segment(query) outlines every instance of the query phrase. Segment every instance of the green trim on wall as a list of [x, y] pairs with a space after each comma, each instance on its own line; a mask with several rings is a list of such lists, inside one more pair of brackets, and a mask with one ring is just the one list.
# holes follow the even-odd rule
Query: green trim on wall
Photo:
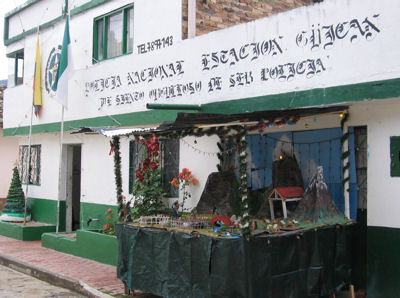
[[[178, 111], [146, 111], [142, 112], [115, 115], [112, 117], [124, 126], [143, 124], [141, 125], [159, 123], [165, 121], [175, 121]], [[119, 124], [109, 117], [103, 116], [104, 117], [91, 118], [64, 122], [64, 131], [78, 130], [80, 127], [97, 126], [118, 126]], [[34, 125], [32, 128], [32, 133], [59, 132], [61, 127], [61, 122], [52, 123], [39, 125]], [[10, 128], [4, 129], [3, 132], [4, 136], [25, 135], [29, 134], [29, 126], [23, 126], [25, 127]]]
[[[37, 27], [27, 30], [22, 33], [15, 36], [11, 38], [8, 38], [8, 28], [9, 30], [8, 18], [5, 18], [4, 33], [4, 44], [7, 46], [26, 37], [26, 36], [37, 33]], [[61, 21], [66, 17], [62, 15], [49, 21], [39, 26], [39, 31], [48, 28]]]
[[108, 2], [111, 0], [93, 0], [91, 1], [86, 3], [82, 5], [71, 10], [70, 13], [71, 16], [77, 15], [93, 8]]
[[42, 0], [29, 0], [24, 3], [18, 6], [12, 10], [5, 14], [5, 18], [11, 17], [12, 16], [24, 10], [34, 4], [41, 1]]
[[1, 235], [23, 241], [31, 241], [40, 240], [43, 233], [55, 232], [56, 228], [55, 225], [30, 226], [25, 226], [18, 224], [6, 222], [0, 222], [0, 235]]
[[[400, 78], [382, 81], [379, 81], [317, 89], [256, 97], [209, 103], [201, 106], [201, 113], [213, 113], [230, 114], [269, 110], [292, 109], [301, 107], [322, 106], [343, 103], [348, 103], [362, 101], [372, 99], [385, 99], [400, 96]], [[113, 115], [113, 118], [117, 120], [123, 126], [143, 125], [160, 123], [166, 121], [175, 121], [178, 112], [191, 112], [187, 111], [150, 110], [141, 112]], [[85, 126], [118, 126], [118, 123], [108, 116], [98, 117], [64, 122], [64, 128], [66, 131], [76, 129]], [[60, 122], [32, 126], [32, 133], [58, 132], [60, 129]], [[25, 135], [29, 134], [29, 126], [13, 128], [6, 128], [3, 132], [4, 136]]]
[[89, 259], [106, 264], [116, 266], [118, 257], [118, 249], [116, 236], [103, 234], [91, 231], [77, 230], [76, 233], [76, 239], [71, 239], [73, 238], [63, 236], [63, 234], [47, 233], [42, 235], [42, 247], [50, 248], [62, 252]]
[[[9, 18], [24, 10], [34, 4], [42, 0], [30, 0], [25, 3], [19, 6], [6, 14], [4, 18], [4, 28], [3, 37], [4, 45], [8, 46], [9, 45], [24, 38], [29, 35], [37, 33], [37, 27], [31, 28], [9, 39]], [[110, 1], [111, 0], [93, 0], [80, 6], [75, 8], [70, 11], [70, 16], [74, 16], [79, 14]], [[40, 25], [39, 28], [41, 30], [48, 28], [61, 21], [65, 18], [66, 10], [64, 7], [61, 16], [55, 18], [45, 23]], [[68, 4], [68, 0], [65, 0], [65, 8]]]
[[257, 111], [287, 109], [292, 109], [301, 107], [320, 106], [351, 102], [355, 102], [372, 99], [382, 99], [400, 96], [400, 78], [388, 80], [362, 83], [324, 88], [318, 88], [309, 90], [280, 94], [268, 95], [250, 98], [211, 103], [201, 106], [202, 113], [216, 113], [229, 114], [250, 112]]
[[[31, 209], [32, 216], [32, 220], [39, 222], [52, 224], [56, 225], [57, 200], [51, 200], [36, 198], [28, 198], [28, 205]], [[65, 201], [60, 201], [59, 218], [60, 222], [59, 229], [61, 231], [65, 231], [65, 214], [66, 206]]]
[[400, 228], [393, 228], [368, 226], [367, 233], [367, 295], [369, 298], [378, 297], [392, 298], [400, 297], [399, 276], [400, 278], [400, 256], [399, 252], [400, 244]]

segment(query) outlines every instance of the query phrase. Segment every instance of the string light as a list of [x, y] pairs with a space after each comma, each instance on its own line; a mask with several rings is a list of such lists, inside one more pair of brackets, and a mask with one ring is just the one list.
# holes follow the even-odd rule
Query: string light
[[234, 151], [234, 148], [229, 149], [227, 150], [215, 152], [210, 152], [201, 150], [192, 145], [183, 139], [180, 140], [187, 146], [187, 147], [192, 149], [197, 153], [203, 153], [204, 156], [207, 155], [210, 157], [212, 156], [216, 156], [219, 153], [230, 153]]

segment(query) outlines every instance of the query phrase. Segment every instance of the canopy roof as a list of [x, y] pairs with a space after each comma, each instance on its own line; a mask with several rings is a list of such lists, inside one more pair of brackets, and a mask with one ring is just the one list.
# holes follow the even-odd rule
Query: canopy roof
[[172, 133], [177, 133], [195, 129], [208, 128], [227, 126], [250, 126], [259, 123], [273, 124], [286, 123], [289, 121], [296, 121], [300, 118], [322, 114], [343, 112], [347, 110], [348, 106], [332, 106], [328, 107], [303, 108], [284, 110], [257, 111], [257, 112], [234, 114], [221, 114], [199, 113], [179, 113], [175, 121], [165, 122], [158, 126], [141, 128], [137, 127], [133, 128], [105, 127], [81, 127], [81, 130], [72, 133], [97, 133], [108, 137], [119, 136], [131, 136], [166, 135]]

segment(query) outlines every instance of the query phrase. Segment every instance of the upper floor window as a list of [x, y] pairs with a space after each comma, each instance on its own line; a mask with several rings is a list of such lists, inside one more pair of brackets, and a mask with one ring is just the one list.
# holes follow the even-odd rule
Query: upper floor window
[[[18, 167], [21, 179], [21, 182], [25, 184], [29, 182], [29, 184], [40, 185], [40, 161], [41, 145], [32, 145], [30, 149], [31, 153], [29, 158], [29, 147], [25, 145], [19, 147], [19, 162]], [[30, 163], [29, 159], [30, 157]]]
[[94, 63], [103, 60], [115, 57], [132, 52], [133, 50], [133, 20], [134, 16], [133, 11], [133, 6], [129, 5], [95, 19], [94, 21], [93, 58]]
[[8, 55], [6, 56], [9, 58], [8, 69], [8, 87], [12, 87], [23, 84], [24, 61], [24, 50], [21, 50]]

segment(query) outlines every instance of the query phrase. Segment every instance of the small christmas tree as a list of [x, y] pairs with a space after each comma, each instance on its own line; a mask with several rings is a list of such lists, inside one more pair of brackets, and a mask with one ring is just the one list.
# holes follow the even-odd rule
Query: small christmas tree
[[[20, 222], [24, 221], [25, 197], [24, 193], [22, 189], [21, 182], [18, 171], [17, 167], [14, 167], [13, 171], [13, 175], [11, 183], [6, 200], [6, 204], [4, 205], [0, 219], [2, 221]], [[26, 213], [27, 221], [30, 220], [30, 214]]]

